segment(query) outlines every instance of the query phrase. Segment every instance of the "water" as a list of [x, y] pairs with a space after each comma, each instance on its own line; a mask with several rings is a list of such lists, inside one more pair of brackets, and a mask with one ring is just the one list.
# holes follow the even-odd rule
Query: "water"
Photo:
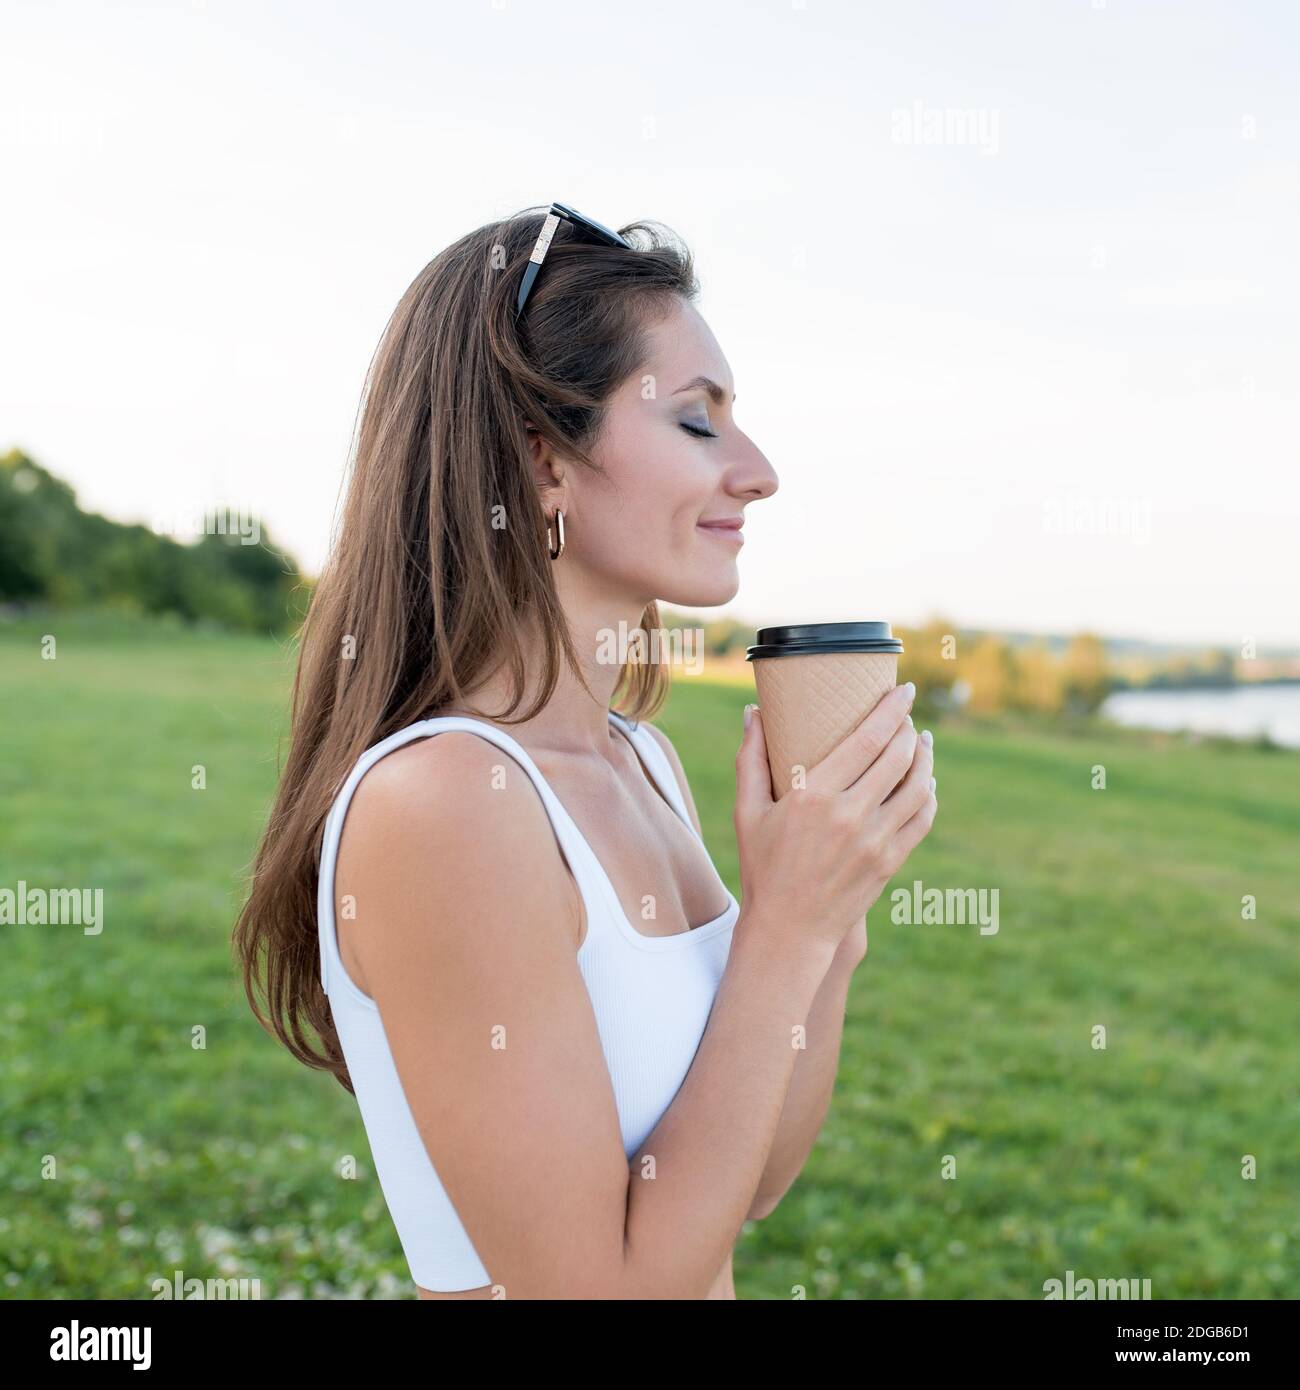
[[1101, 714], [1121, 724], [1167, 731], [1187, 731], [1248, 739], [1265, 732], [1274, 743], [1291, 748], [1300, 748], [1300, 684], [1281, 684], [1206, 690], [1142, 690], [1114, 692], [1103, 704]]

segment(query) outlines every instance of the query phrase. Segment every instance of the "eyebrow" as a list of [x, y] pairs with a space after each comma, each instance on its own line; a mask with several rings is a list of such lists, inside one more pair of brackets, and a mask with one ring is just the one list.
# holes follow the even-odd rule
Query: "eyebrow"
[[[715, 404], [722, 404], [725, 399], [725, 391], [719, 384], [704, 376], [698, 376], [671, 394], [681, 394], [691, 390], [702, 388], [706, 390], [708, 394]], [[736, 394], [732, 393], [732, 401], [735, 402]]]

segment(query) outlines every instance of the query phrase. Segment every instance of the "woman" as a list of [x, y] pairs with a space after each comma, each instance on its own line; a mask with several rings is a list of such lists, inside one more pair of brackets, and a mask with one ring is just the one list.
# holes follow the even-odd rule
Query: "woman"
[[253, 1011], [305, 1063], [330, 1070], [357, 1098], [390, 1212], [421, 1297], [734, 1298], [731, 1251], [743, 1221], [768, 1214], [797, 1175], [821, 1125], [834, 1081], [848, 980], [867, 949], [863, 915], [932, 823], [931, 745], [910, 726], [910, 685], [893, 693], [788, 796], [773, 800], [760, 717], [747, 706], [734, 807], [744, 906], [723, 885], [707, 853], [681, 761], [651, 717], [666, 696], [666, 670], [619, 645], [659, 629], [656, 600], [707, 608], [734, 597], [744, 508], [776, 492], [774, 469], [734, 420], [730, 368], [693, 302], [698, 293], [690, 254], [653, 223], [615, 234], [558, 205], [478, 228], [433, 259], [402, 297], [372, 364], [342, 524], [303, 631], [289, 755], [236, 936]]

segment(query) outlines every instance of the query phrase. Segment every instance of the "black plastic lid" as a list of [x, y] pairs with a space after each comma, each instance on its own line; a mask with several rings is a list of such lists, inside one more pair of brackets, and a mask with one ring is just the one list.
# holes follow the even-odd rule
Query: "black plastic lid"
[[746, 659], [751, 660], [792, 655], [846, 652], [902, 653], [904, 649], [901, 640], [893, 636], [888, 622], [872, 621], [790, 625], [758, 629], [756, 644], [747, 648]]

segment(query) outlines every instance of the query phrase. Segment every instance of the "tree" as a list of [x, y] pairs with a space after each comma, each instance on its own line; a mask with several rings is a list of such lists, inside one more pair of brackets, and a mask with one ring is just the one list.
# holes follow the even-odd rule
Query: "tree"
[[1039, 640], [1018, 651], [1016, 655], [1017, 677], [1015, 702], [1020, 708], [1058, 714], [1065, 706], [1065, 672], [1063, 662], [1054, 656], [1046, 643]]
[[1016, 681], [1015, 660], [1010, 648], [1002, 639], [987, 635], [977, 640], [962, 666], [962, 676], [970, 685], [969, 708], [974, 712], [997, 712], [1009, 707], [1014, 693]]
[[1075, 712], [1092, 713], [1098, 709], [1110, 690], [1104, 643], [1100, 637], [1091, 633], [1081, 633], [1072, 638], [1067, 648], [1064, 659], [1065, 694], [1066, 706]]
[[0, 602], [42, 602], [57, 606], [110, 606], [148, 613], [174, 613], [189, 621], [204, 619], [247, 630], [282, 631], [301, 617], [303, 580], [293, 559], [273, 545], [262, 528], [260, 545], [243, 545], [239, 536], [205, 535], [195, 544], [182, 544], [140, 525], [126, 525], [79, 509], [73, 490], [16, 449], [0, 457]]

